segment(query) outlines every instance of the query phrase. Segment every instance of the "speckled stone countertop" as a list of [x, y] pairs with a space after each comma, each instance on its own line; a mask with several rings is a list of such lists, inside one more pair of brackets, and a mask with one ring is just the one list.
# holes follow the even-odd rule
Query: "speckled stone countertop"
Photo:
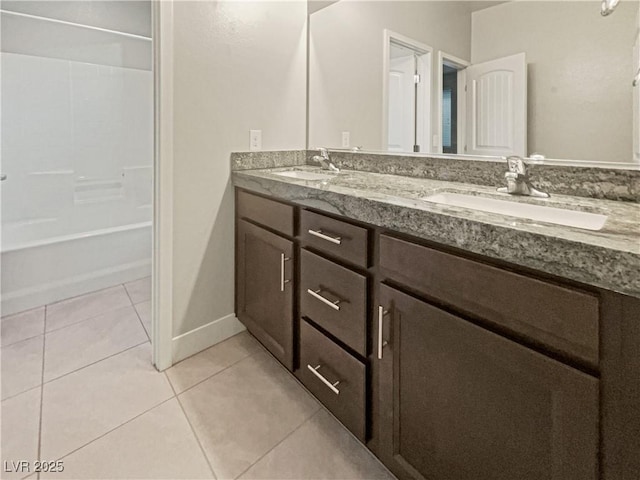
[[[291, 169], [325, 173], [316, 167], [298, 165], [288, 167], [234, 171], [232, 177], [233, 185], [302, 205], [432, 241], [603, 288], [640, 297], [640, 204], [560, 195], [554, 195], [548, 199], [536, 199], [499, 194], [493, 187], [376, 173], [344, 170], [328, 180], [302, 180], [274, 175], [278, 172]], [[505, 197], [513, 201], [546, 205], [608, 215], [607, 223], [599, 232], [538, 222], [424, 201], [419, 198], [442, 192], [464, 193], [495, 198]]]

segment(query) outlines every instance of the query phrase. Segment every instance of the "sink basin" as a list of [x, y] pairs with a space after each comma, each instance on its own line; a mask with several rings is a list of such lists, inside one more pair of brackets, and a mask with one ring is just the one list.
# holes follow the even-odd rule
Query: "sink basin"
[[421, 198], [423, 200], [440, 204], [476, 210], [526, 219], [561, 225], [596, 231], [602, 229], [607, 219], [606, 215], [597, 214], [547, 206], [535, 205], [507, 200], [503, 200], [456, 193], [440, 193]]
[[287, 177], [302, 180], [327, 180], [335, 178], [335, 174], [325, 174], [313, 172], [303, 171], [298, 170], [289, 171], [275, 172], [272, 174], [279, 176]]

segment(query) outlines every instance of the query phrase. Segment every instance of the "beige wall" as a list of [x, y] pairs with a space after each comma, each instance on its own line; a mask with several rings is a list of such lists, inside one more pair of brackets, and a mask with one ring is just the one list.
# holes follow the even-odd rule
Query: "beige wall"
[[249, 129], [262, 129], [264, 150], [305, 148], [306, 60], [306, 2], [188, 2], [178, 1], [174, 8], [174, 221], [173, 335], [177, 336], [234, 312], [234, 210], [233, 191], [230, 181], [229, 155], [231, 151], [249, 150]]
[[[341, 147], [341, 131], [350, 131], [351, 146], [362, 146], [367, 150], [378, 150], [382, 149], [383, 113], [382, 95], [383, 81], [383, 30], [388, 29], [428, 45], [434, 49], [434, 67], [438, 49], [467, 61], [470, 57], [471, 16], [469, 2], [424, 2], [376, 1], [370, 2], [342, 1], [314, 13], [310, 19], [309, 134], [309, 146]], [[432, 78], [435, 84], [435, 67]]]
[[637, 1], [621, 2], [614, 14], [605, 18], [600, 16], [597, 2], [511, 2], [473, 13], [471, 61], [477, 63], [526, 51], [528, 66], [528, 153], [538, 152], [552, 158], [621, 162], [632, 162], [632, 50], [636, 29]]

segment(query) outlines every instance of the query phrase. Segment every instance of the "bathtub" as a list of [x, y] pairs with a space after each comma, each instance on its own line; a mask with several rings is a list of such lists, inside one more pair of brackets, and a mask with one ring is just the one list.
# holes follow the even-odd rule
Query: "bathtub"
[[[4, 223], [1, 233], [1, 312], [3, 316], [151, 275], [152, 239], [151, 221], [140, 221], [124, 225], [101, 228], [62, 235], [54, 234], [62, 230], [72, 231], [66, 221], [54, 218], [41, 218], [28, 221]], [[138, 212], [133, 217], [151, 218], [151, 207]]]

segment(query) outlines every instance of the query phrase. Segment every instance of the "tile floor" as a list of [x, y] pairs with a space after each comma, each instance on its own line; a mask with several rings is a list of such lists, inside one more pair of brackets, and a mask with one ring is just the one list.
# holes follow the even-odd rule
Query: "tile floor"
[[[3, 318], [1, 323], [2, 377], [2, 478], [83, 479], [195, 479], [199, 478], [286, 479], [391, 479], [389, 472], [310, 396], [246, 331], [159, 373], [152, 367], [150, 343], [150, 281], [146, 278]], [[64, 472], [42, 474], [6, 472], [5, 461], [36, 460], [63, 460]]]

